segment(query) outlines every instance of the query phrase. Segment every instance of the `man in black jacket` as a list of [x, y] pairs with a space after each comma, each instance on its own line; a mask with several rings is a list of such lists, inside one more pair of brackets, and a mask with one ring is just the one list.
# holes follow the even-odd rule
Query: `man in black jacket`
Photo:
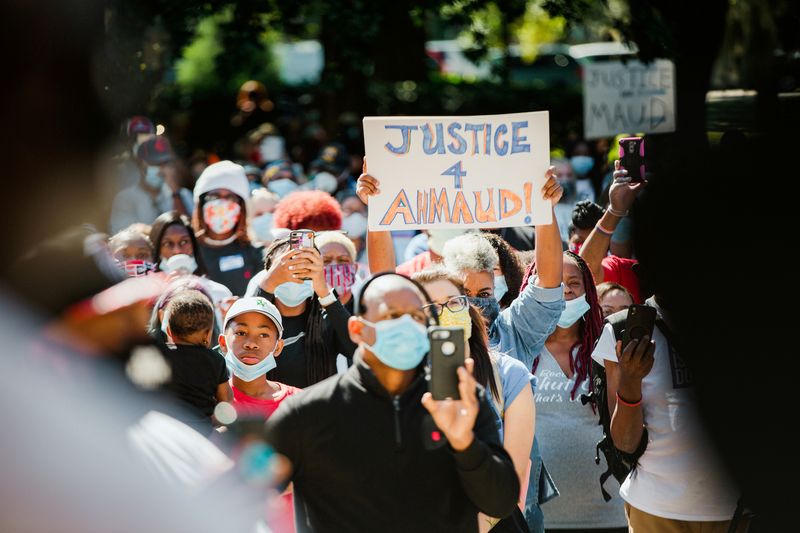
[[364, 287], [357, 315], [349, 320], [349, 333], [358, 346], [355, 363], [346, 373], [328, 379], [285, 401], [267, 423], [268, 441], [292, 462], [297, 531], [333, 532], [358, 531], [405, 532], [478, 531], [477, 511], [496, 517], [509, 516], [517, 502], [520, 488], [511, 460], [501, 444], [491, 408], [471, 374], [472, 360], [458, 370], [461, 400], [434, 401], [428, 391], [422, 362], [428, 350], [424, 291], [405, 276], [391, 274], [378, 276]]

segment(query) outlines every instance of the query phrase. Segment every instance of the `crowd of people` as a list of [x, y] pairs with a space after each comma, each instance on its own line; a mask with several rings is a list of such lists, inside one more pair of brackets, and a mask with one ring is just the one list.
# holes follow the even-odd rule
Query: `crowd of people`
[[[651, 290], [637, 261], [630, 214], [647, 183], [633, 183], [603, 143], [574, 142], [566, 154], [555, 152], [539, 193], [552, 209], [552, 223], [528, 227], [475, 230], [426, 230], [413, 235], [368, 230], [369, 199], [380, 192], [380, 179], [337, 144], [326, 145], [306, 168], [292, 160], [278, 129], [267, 123], [248, 133], [250, 156], [238, 161], [206, 159], [191, 163], [196, 180], [180, 178], [181, 159], [148, 118], [137, 115], [123, 127], [125, 151], [116, 161], [119, 179], [107, 229], [79, 227], [37, 246], [16, 268], [33, 277], [42, 258], [57, 259], [66, 273], [81, 279], [60, 302], [49, 300], [47, 282], [36, 293], [49, 308], [46, 339], [88, 365], [98, 353], [112, 353], [136, 391], [147, 391], [147, 409], [124, 423], [127, 442], [146, 467], [178, 489], [194, 493], [238, 483], [255, 490], [237, 504], [251, 507], [234, 522], [253, 521], [261, 531], [396, 531], [727, 532], [740, 496], [717, 462], [694, 410], [691, 378], [672, 335], [669, 302]], [[458, 370], [459, 399], [435, 400], [427, 388], [428, 326], [451, 326], [463, 329], [466, 361]], [[603, 433], [596, 404], [588, 400], [600, 367], [606, 377], [611, 439], [620, 452], [637, 455], [634, 468], [608, 502], [600, 478], [606, 468], [593, 460]], [[635, 303], [654, 307], [658, 315], [654, 334], [624, 345], [608, 321]], [[313, 245], [296, 247], [294, 231], [313, 232]]]

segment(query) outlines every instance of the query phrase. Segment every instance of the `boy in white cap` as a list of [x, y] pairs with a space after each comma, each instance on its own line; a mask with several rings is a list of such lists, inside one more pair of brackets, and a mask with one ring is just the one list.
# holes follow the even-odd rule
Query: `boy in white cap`
[[[219, 347], [225, 354], [225, 358], [232, 375], [233, 404], [239, 416], [268, 419], [277, 408], [281, 402], [300, 389], [267, 379], [267, 373], [277, 366], [275, 359], [282, 351], [284, 342], [281, 338], [283, 331], [281, 316], [277, 308], [263, 297], [246, 297], [237, 300], [227, 312], [219, 339]], [[268, 524], [273, 531], [294, 532], [293, 506], [291, 494], [285, 494], [280, 498], [270, 503]]]
[[264, 420], [273, 413], [283, 399], [301, 390], [284, 384], [267, 380], [267, 373], [277, 366], [276, 359], [282, 351], [284, 342], [281, 338], [283, 329], [280, 313], [272, 303], [261, 297], [245, 297], [237, 300], [231, 307], [226, 315], [223, 327], [223, 332], [219, 337], [219, 347], [224, 352], [228, 367], [231, 372], [234, 397], [233, 405], [240, 414], [264, 416]]

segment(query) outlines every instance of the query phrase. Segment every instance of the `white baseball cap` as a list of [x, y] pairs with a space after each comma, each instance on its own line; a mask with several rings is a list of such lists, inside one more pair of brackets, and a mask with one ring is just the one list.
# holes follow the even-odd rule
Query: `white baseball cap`
[[231, 320], [237, 316], [250, 312], [257, 312], [266, 316], [271, 319], [278, 329], [279, 337], [283, 335], [283, 329], [281, 316], [277, 308], [273, 304], [263, 297], [244, 297], [236, 300], [228, 311], [224, 319], [223, 332]]
[[225, 189], [229, 190], [244, 200], [250, 198], [250, 189], [248, 180], [243, 167], [228, 160], [224, 160], [213, 164], [207, 167], [201, 174], [197, 181], [193, 191], [194, 202], [197, 204], [201, 195], [210, 191], [218, 189]]

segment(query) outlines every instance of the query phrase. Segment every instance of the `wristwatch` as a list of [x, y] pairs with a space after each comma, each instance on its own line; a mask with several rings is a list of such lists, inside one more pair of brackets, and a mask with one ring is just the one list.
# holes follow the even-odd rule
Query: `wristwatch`
[[337, 298], [333, 289], [331, 289], [328, 295], [322, 297], [318, 297], [318, 300], [321, 306], [326, 307], [331, 304], [335, 302]]

